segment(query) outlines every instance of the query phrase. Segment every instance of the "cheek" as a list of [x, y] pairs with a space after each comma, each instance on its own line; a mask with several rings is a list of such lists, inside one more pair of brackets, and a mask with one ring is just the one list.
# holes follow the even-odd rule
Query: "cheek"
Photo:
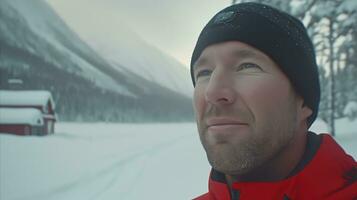
[[287, 104], [289, 100], [289, 84], [282, 81], [275, 80], [271, 78], [267, 78], [267, 79], [256, 81], [244, 89], [245, 97], [246, 97], [245, 101], [255, 116], [255, 117], [259, 117], [261, 115], [268, 116], [281, 109], [276, 109], [278, 108], [284, 107], [284, 104]]
[[197, 85], [194, 89], [193, 101], [193, 105], [195, 113], [197, 119], [200, 119], [204, 112], [205, 106], [205, 101], [204, 88], [201, 86]]

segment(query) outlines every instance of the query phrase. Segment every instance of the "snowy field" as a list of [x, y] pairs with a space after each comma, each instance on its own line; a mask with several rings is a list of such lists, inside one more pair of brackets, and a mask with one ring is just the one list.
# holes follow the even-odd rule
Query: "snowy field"
[[[207, 191], [207, 181], [210, 168], [196, 132], [196, 125], [192, 123], [162, 124], [114, 124], [96, 123], [90, 124], [68, 123], [56, 123], [56, 134], [46, 137], [22, 137], [4, 134], [0, 134], [0, 200], [138, 200], [142, 199], [163, 200], [176, 200], [190, 199]], [[352, 155], [357, 159], [357, 121], [352, 122], [342, 118], [337, 124], [338, 142]], [[326, 127], [322, 124], [316, 123], [312, 129], [321, 132], [326, 132]]]

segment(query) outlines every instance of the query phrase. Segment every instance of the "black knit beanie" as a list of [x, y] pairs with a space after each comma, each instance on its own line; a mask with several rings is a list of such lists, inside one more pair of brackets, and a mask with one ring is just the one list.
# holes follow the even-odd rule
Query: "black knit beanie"
[[301, 21], [294, 17], [286, 13], [269, 6], [263, 4], [250, 2], [237, 4], [228, 7], [219, 12], [209, 21], [200, 34], [191, 59], [191, 76], [194, 86], [195, 82], [192, 67], [203, 51], [207, 46], [218, 43], [228, 41], [240, 41], [256, 48], [263, 52], [275, 61], [288, 78], [298, 94], [304, 99], [304, 104], [311, 108], [313, 112], [308, 119], [308, 128], [313, 123], [317, 116], [320, 97], [320, 89], [317, 66], [315, 58], [314, 48], [305, 28]]

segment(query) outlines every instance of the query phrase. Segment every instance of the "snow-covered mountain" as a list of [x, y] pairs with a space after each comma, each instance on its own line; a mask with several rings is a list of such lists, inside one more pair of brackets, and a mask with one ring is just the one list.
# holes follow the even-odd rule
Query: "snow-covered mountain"
[[[172, 84], [168, 81], [159, 81], [155, 78], [150, 79], [139, 74], [135, 68], [136, 64], [131, 64], [118, 58], [115, 63], [104, 58], [83, 41], [80, 37], [69, 28], [47, 3], [41, 0], [0, 0], [0, 73], [0, 86], [3, 90], [8, 88], [6, 80], [10, 78], [20, 78], [24, 80], [24, 89], [50, 89], [58, 103], [59, 112], [65, 115], [71, 115], [70, 119], [80, 118], [85, 119], [90, 116], [97, 115], [92, 120], [99, 118], [106, 120], [123, 119], [125, 120], [157, 116], [176, 117], [182, 118], [192, 115], [190, 101], [187, 91], [187, 87], [178, 86], [179, 80]], [[152, 50], [157, 54], [154, 64], [162, 62], [163, 71], [156, 68], [160, 72], [160, 76], [167, 76], [173, 80], [173, 74], [181, 70], [175, 71], [169, 75], [164, 73], [167, 67], [163, 65], [175, 63], [156, 50]], [[143, 63], [148, 61], [138, 57], [135, 61]], [[164, 58], [160, 62], [160, 54]], [[182, 67], [182, 74], [186, 73]], [[183, 107], [184, 112], [180, 111]]]
[[[109, 70], [110, 66], [84, 43], [80, 41], [80, 38], [68, 28], [64, 22], [55, 14], [47, 4], [41, 1], [1, 0], [1, 39], [9, 45], [20, 48], [32, 54], [40, 56], [47, 62], [54, 65], [59, 68], [63, 68], [69, 72], [77, 74], [94, 81], [98, 86], [116, 91], [128, 95], [133, 95], [124, 87], [117, 83], [114, 78], [105, 73], [105, 69]], [[3, 60], [4, 64], [13, 61]], [[9, 51], [5, 47], [3, 51]]]
[[189, 73], [189, 70], [173, 58], [165, 54], [152, 45], [149, 44], [138, 36], [135, 32], [131, 31], [125, 24], [121, 24], [117, 29], [120, 33], [117, 37], [109, 36], [108, 37], [84, 38], [86, 42], [96, 50], [101, 55], [121, 71], [131, 71], [147, 80], [155, 82], [172, 90], [177, 91], [191, 97], [193, 90], [192, 84]]

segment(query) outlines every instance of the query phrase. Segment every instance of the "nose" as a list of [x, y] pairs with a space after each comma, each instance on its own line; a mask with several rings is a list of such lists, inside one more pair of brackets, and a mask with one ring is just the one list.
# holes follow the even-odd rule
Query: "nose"
[[209, 82], [206, 88], [205, 95], [206, 101], [214, 105], [227, 105], [232, 104], [235, 100], [236, 96], [234, 88], [234, 81], [232, 76], [231, 78], [231, 73], [227, 72], [225, 72], [222, 70], [214, 70], [214, 71], [211, 75]]

